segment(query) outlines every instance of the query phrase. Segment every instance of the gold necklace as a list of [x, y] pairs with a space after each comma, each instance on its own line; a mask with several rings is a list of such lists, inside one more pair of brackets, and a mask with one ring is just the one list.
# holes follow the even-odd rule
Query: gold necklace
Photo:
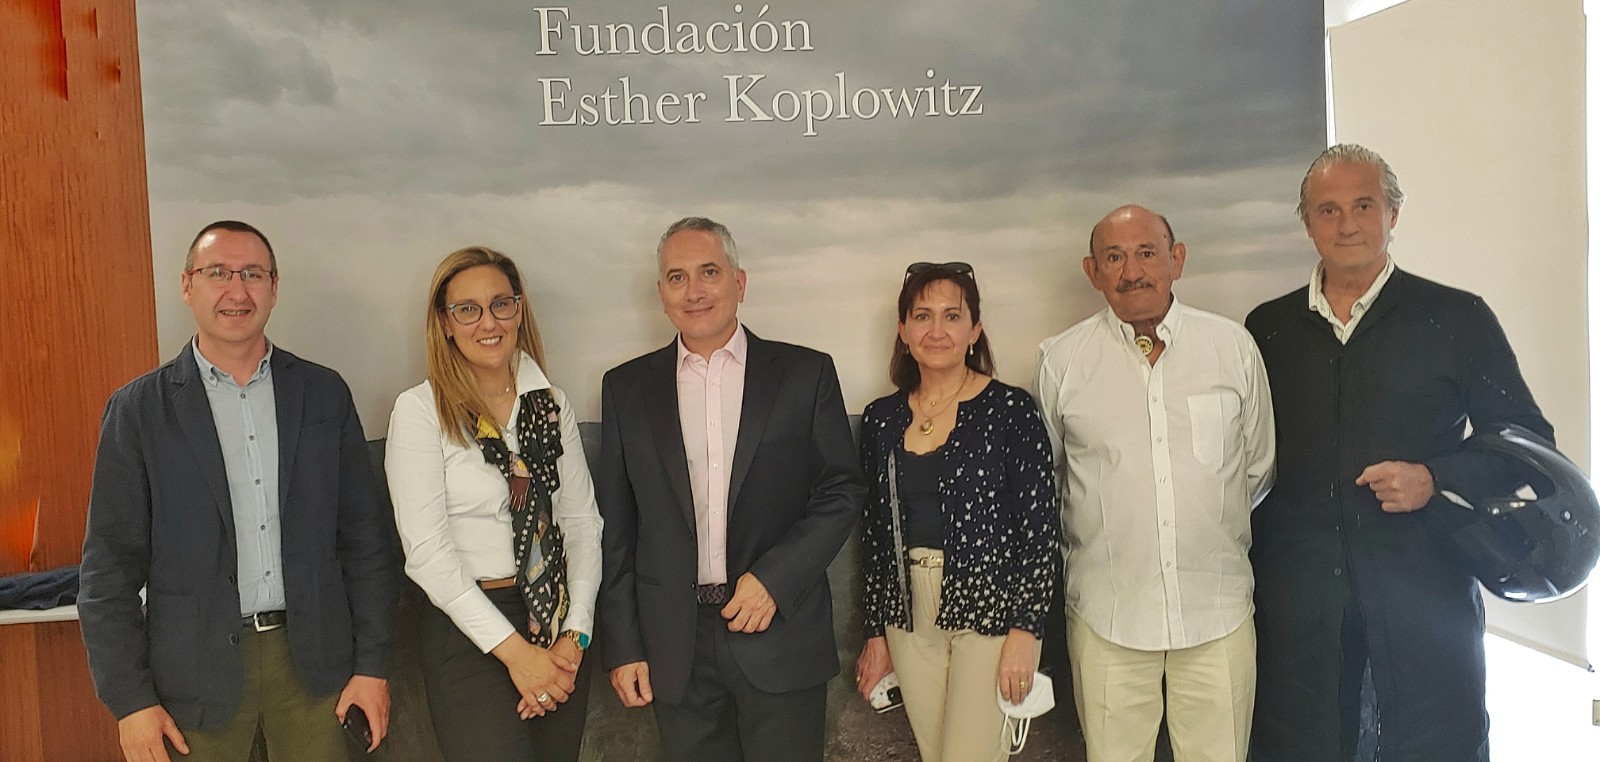
[[1143, 354], [1147, 356], [1151, 354], [1155, 347], [1154, 340], [1148, 336], [1141, 334], [1135, 337], [1134, 342], [1136, 346]]
[[[971, 376], [971, 370], [969, 366], [964, 374], [962, 384], [945, 399], [943, 403], [936, 406], [922, 405], [924, 415], [918, 430], [924, 435], [931, 435], [934, 430], [933, 417], [943, 411], [928, 412], [932, 409], [946, 406], [956, 398], [964, 388]], [[919, 390], [919, 397], [922, 395]]]

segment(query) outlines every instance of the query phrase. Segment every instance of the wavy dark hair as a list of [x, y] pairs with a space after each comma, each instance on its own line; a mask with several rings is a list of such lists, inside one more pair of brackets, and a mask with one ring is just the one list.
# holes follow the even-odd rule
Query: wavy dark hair
[[[919, 297], [933, 284], [942, 281], [951, 282], [959, 288], [974, 325], [981, 324], [981, 304], [979, 291], [973, 274], [942, 266], [934, 266], [910, 274], [904, 281], [898, 300], [898, 323], [904, 324]], [[921, 377], [920, 367], [897, 331], [889, 368], [890, 381], [902, 392], [908, 392], [919, 386]], [[988, 338], [988, 331], [984, 329], [965, 357], [965, 365], [976, 373], [994, 376], [994, 362]]]

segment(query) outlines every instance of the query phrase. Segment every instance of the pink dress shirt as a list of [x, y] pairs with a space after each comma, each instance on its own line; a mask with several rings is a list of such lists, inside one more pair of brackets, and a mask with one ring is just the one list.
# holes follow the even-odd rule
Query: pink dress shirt
[[694, 503], [698, 557], [698, 584], [726, 583], [726, 533], [730, 474], [741, 414], [748, 342], [745, 330], [740, 324], [726, 345], [714, 351], [709, 360], [689, 351], [679, 338], [676, 371], [678, 407]]

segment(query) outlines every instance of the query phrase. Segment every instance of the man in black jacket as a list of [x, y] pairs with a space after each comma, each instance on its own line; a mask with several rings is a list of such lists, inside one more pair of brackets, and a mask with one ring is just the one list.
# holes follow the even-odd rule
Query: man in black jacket
[[602, 449], [595, 491], [605, 523], [599, 638], [613, 687], [625, 707], [653, 706], [667, 760], [820, 762], [825, 748], [826, 683], [839, 671], [826, 569], [852, 530], [866, 495], [832, 359], [817, 351], [759, 338], [737, 321], [747, 279], [728, 228], [708, 219], [690, 216], [670, 226], [657, 247], [661, 304], [679, 333], [671, 344], [609, 370], [602, 384]]
[[[1370, 753], [1375, 739], [1384, 762], [1489, 760], [1484, 695], [1483, 611], [1477, 581], [1454, 560], [1444, 535], [1472, 516], [1451, 494], [1476, 494], [1508, 480], [1507, 466], [1490, 456], [1465, 452], [1461, 446], [1467, 423], [1480, 430], [1515, 422], [1547, 437], [1553, 434], [1528, 390], [1502, 329], [1482, 299], [1396, 269], [1387, 250], [1403, 198], [1394, 173], [1379, 155], [1357, 145], [1338, 145], [1325, 150], [1310, 167], [1301, 186], [1300, 214], [1321, 259], [1308, 286], [1257, 307], [1245, 323], [1259, 344], [1271, 380], [1278, 431], [1277, 485], [1253, 515], [1258, 632], [1258, 688], [1252, 758], [1261, 762], [1343, 760]], [[1373, 706], [1362, 708], [1363, 682], [1376, 700], [1377, 729], [1370, 724]]]

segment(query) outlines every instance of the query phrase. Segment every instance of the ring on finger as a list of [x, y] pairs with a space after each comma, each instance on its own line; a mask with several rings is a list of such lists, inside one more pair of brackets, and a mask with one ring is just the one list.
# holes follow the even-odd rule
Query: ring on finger
[[542, 692], [535, 697], [537, 702], [542, 703], [547, 702], [551, 700], [551, 696], [546, 692]]

